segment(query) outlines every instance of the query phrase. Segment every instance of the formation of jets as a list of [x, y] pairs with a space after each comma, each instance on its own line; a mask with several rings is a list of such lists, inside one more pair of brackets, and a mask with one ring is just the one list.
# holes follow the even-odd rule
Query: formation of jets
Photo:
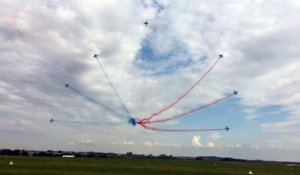
[[[128, 122], [134, 125], [136, 125], [136, 122], [134, 118], [130, 118]], [[224, 130], [229, 131], [230, 129], [227, 125], [224, 129]], [[148, 24], [149, 24], [147, 20], [144, 22], [145, 27], [146, 26], [148, 26]], [[95, 54], [92, 56], [96, 59], [98, 59], [98, 55], [96, 54]], [[238, 93], [238, 91], [233, 91], [233, 95], [237, 95]], [[65, 84], [65, 88], [69, 88], [70, 85], [69, 84]], [[50, 120], [50, 123], [53, 123], [54, 121], [54, 120], [52, 117]], [[219, 58], [223, 58], [223, 54], [221, 54], [220, 53]]]

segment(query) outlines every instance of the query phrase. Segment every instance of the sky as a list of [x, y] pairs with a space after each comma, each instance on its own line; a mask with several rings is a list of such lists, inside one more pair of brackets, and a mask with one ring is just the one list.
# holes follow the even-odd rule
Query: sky
[[[243, 1], [201, 0], [121, 0], [82, 1], [76, 0], [63, 1], [53, 0], [1, 0], [0, 8], [0, 148], [40, 150], [92, 151], [121, 153], [132, 152], [138, 154], [171, 154], [177, 156], [218, 156], [239, 158], [284, 161], [300, 161], [300, 64], [299, 53], [300, 3], [296, 0], [247, 0]], [[108, 82], [96, 59], [92, 58], [94, 54], [98, 54], [98, 59], [124, 104], [133, 118], [140, 119], [155, 113], [175, 100], [198, 80], [218, 58], [219, 53], [225, 55], [207, 76], [184, 98], [169, 110], [156, 117], [161, 119], [194, 109], [230, 94], [235, 90], [239, 90], [239, 94], [205, 109], [169, 122], [150, 125], [154, 127], [173, 129], [219, 128], [231, 127], [230, 131], [192, 132], [162, 132], [147, 130], [140, 126], [132, 126], [127, 123], [128, 118], [119, 114], [125, 112], [114, 90]], [[71, 88], [65, 88], [66, 83], [70, 84]], [[143, 25], [147, 19], [148, 26]], [[56, 122], [50, 123], [52, 117]]]

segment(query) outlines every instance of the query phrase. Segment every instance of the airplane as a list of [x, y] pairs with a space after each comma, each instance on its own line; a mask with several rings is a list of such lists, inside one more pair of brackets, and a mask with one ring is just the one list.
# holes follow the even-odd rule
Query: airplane
[[98, 58], [98, 55], [96, 54], [95, 53], [93, 57], [96, 59]]
[[238, 91], [233, 91], [233, 95], [237, 95], [238, 93]]
[[219, 58], [223, 58], [223, 54], [221, 54], [220, 53]]
[[227, 126], [225, 128], [226, 131], [229, 131], [230, 128]]
[[53, 123], [54, 121], [54, 119], [52, 117], [50, 120], [50, 123]]
[[69, 86], [69, 84], [65, 84], [65, 88], [68, 88]]
[[146, 26], [150, 23], [147, 22], [147, 19], [144, 23], [145, 27]]

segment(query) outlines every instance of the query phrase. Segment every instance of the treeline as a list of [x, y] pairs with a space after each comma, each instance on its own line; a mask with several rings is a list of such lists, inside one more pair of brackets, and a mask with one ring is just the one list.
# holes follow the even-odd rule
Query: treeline
[[207, 156], [189, 157], [179, 156], [165, 155], [167, 154], [156, 155], [148, 154], [150, 155], [139, 154], [135, 154], [131, 152], [127, 152], [126, 154], [108, 153], [96, 152], [84, 152], [62, 151], [55, 151], [51, 150], [45, 151], [34, 151], [24, 150], [14, 149], [16, 150], [8, 149], [0, 149], [0, 156], [40, 156], [57, 157], [61, 157], [65, 155], [71, 155], [74, 157], [88, 157], [109, 158], [137, 158], [158, 159], [177, 159], [192, 160], [213, 161], [220, 161], [241, 162], [260, 162], [281, 163], [294, 163], [298, 165], [300, 163], [298, 162], [281, 162], [271, 161], [253, 160], [249, 160], [232, 158], [228, 157]]
[[15, 149], [17, 150], [5, 149], [1, 149], [0, 151], [0, 155], [5, 156], [36, 156], [61, 157], [64, 155], [72, 155], [75, 157], [90, 157], [109, 158], [150, 158], [169, 159], [173, 159], [177, 158], [171, 155], [167, 155], [163, 154], [157, 156], [153, 156], [152, 154], [147, 155], [141, 154], [133, 154], [132, 152], [128, 152], [125, 154], [110, 153], [96, 152], [82, 152], [62, 151], [55, 151], [51, 150], [45, 151], [31, 151], [21, 150]]
[[[15, 149], [16, 150], [6, 149], [1, 149], [0, 151], [0, 155], [13, 156], [38, 156], [57, 157], [61, 157], [64, 155], [72, 155], [75, 157], [89, 157], [110, 158], [148, 158], [169, 159], [183, 159], [196, 160], [217, 161], [231, 161], [246, 162], [250, 160], [238, 159], [231, 158], [225, 157], [208, 156], [188, 157], [178, 157], [170, 155], [163, 154], [155, 156], [151, 154], [147, 155], [141, 154], [135, 154], [131, 152], [127, 152], [126, 154], [108, 153], [96, 152], [82, 152], [62, 151], [55, 151], [51, 150], [45, 151], [30, 151]], [[255, 160], [255, 162], [259, 162], [261, 160]]]
[[0, 155], [7, 155], [22, 156], [29, 156], [29, 155], [28, 151], [16, 149], [16, 150], [7, 149], [3, 149], [1, 150], [0, 151]]
[[8, 149], [1, 149], [0, 151], [0, 155], [5, 156], [61, 156], [65, 154], [76, 154], [73, 152], [68, 152], [68, 153], [61, 151], [54, 151], [50, 150], [46, 151], [31, 151], [15, 149], [16, 150]]
[[[200, 157], [195, 157], [195, 160], [202, 160], [217, 161], [231, 161], [242, 162], [246, 162], [251, 160], [239, 159], [227, 157], [223, 157], [211, 156], [198, 156]], [[261, 160], [255, 160], [255, 162], [259, 161]]]

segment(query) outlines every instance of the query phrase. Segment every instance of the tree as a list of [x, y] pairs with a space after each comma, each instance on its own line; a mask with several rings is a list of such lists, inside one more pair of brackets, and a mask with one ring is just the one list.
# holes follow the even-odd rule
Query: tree
[[2, 149], [0, 153], [2, 155], [12, 155], [12, 150], [8, 149]]

